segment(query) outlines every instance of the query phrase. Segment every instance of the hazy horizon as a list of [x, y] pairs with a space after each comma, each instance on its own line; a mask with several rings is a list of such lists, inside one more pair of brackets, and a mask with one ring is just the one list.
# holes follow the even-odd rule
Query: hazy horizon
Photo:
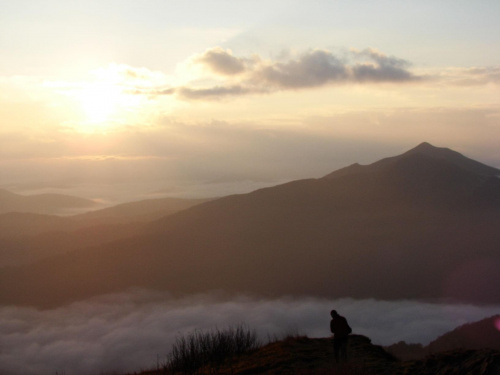
[[211, 197], [245, 192], [287, 181], [321, 176], [356, 162], [367, 164], [387, 156], [399, 154], [425, 141], [441, 147], [448, 147], [486, 164], [500, 167], [499, 87], [500, 31], [496, 16], [500, 11], [499, 2], [488, 0], [478, 4], [467, 1], [418, 2], [320, 1], [305, 3], [296, 0], [240, 2], [191, 0], [182, 2], [111, 0], [87, 3], [53, 0], [46, 2], [0, 0], [0, 48], [3, 52], [0, 67], [0, 187], [19, 193], [58, 192], [114, 203], [158, 195], [174, 197]]

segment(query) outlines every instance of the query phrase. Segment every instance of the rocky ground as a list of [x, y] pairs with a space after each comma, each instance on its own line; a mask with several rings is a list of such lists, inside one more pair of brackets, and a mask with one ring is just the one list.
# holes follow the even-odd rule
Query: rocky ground
[[[234, 359], [217, 368], [212, 367], [201, 369], [199, 374], [296, 374], [300, 374], [381, 375], [500, 375], [500, 352], [488, 349], [472, 350], [456, 350], [434, 354], [420, 360], [402, 361], [385, 351], [382, 347], [372, 344], [369, 338], [359, 335], [351, 335], [348, 350], [349, 358], [348, 362], [342, 365], [335, 365], [332, 341], [327, 338], [312, 339], [305, 337], [293, 337], [270, 343], [252, 352]], [[162, 370], [142, 372], [142, 375], [158, 375], [165, 374]]]

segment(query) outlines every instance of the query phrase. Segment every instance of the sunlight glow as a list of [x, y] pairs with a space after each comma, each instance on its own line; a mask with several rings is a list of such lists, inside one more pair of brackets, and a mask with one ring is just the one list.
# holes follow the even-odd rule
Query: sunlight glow
[[134, 93], [138, 90], [164, 84], [165, 78], [163, 74], [143, 68], [134, 68], [126, 65], [110, 64], [108, 66], [95, 69], [89, 72], [90, 76], [87, 80], [76, 82], [63, 81], [55, 82], [45, 82], [44, 86], [49, 88], [60, 94], [70, 98], [68, 111], [70, 118], [64, 125], [80, 133], [92, 133], [101, 132], [138, 122], [144, 124], [144, 118], [154, 105], [150, 98]]
[[127, 100], [126, 95], [122, 93], [121, 87], [107, 84], [91, 84], [86, 87], [76, 94], [76, 98], [78, 99], [88, 122], [92, 124], [102, 123], [111, 119], [112, 116], [116, 115], [120, 108]]

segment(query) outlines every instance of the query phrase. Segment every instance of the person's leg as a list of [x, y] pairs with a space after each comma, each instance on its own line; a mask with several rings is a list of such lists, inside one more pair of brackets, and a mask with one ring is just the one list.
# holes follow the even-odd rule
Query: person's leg
[[342, 340], [341, 357], [344, 362], [347, 362], [347, 350], [348, 338], [346, 338]]
[[339, 363], [340, 359], [340, 355], [341, 343], [339, 339], [335, 339], [334, 337], [333, 342], [334, 350], [335, 360], [337, 364]]

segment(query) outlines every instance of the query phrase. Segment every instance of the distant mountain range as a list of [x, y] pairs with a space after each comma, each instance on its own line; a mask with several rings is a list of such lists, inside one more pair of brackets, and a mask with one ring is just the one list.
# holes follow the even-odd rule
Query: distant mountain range
[[268, 296], [285, 295], [311, 295], [328, 297], [449, 299], [481, 303], [500, 302], [500, 281], [500, 170], [481, 164], [451, 150], [424, 143], [406, 153], [365, 166], [355, 164], [318, 179], [301, 180], [244, 194], [230, 196], [196, 205], [146, 224], [126, 238], [48, 258], [30, 265], [0, 270], [0, 303], [54, 306], [99, 294], [124, 290], [131, 287], [154, 288], [180, 294], [221, 290], [231, 293], [248, 293]]
[[457, 349], [459, 348], [466, 349], [481, 349], [486, 348], [496, 350], [500, 352], [500, 315], [496, 315], [476, 322], [468, 323], [463, 325], [439, 337], [428, 345], [429, 352], [432, 353]]
[[451, 331], [439, 337], [426, 346], [419, 344], [408, 344], [404, 342], [400, 342], [384, 348], [390, 353], [403, 360], [418, 359], [423, 358], [431, 354], [459, 349], [471, 350], [488, 349], [497, 350], [500, 354], [500, 315], [496, 315], [477, 322], [468, 323], [458, 327]]
[[71, 216], [64, 216], [48, 215], [26, 212], [12, 212], [0, 214], [0, 267], [29, 263], [55, 254], [64, 253], [85, 247], [93, 246], [133, 235], [139, 233], [145, 224], [159, 218], [164, 217], [195, 205], [208, 201], [210, 199], [189, 199], [159, 198], [121, 204], [111, 207]]
[[10, 192], [4, 189], [0, 189], [0, 214], [11, 212], [21, 212], [43, 214], [59, 214], [63, 213], [70, 214], [76, 210], [89, 209], [96, 206], [96, 202], [86, 199], [67, 195], [59, 194], [22, 195]]

